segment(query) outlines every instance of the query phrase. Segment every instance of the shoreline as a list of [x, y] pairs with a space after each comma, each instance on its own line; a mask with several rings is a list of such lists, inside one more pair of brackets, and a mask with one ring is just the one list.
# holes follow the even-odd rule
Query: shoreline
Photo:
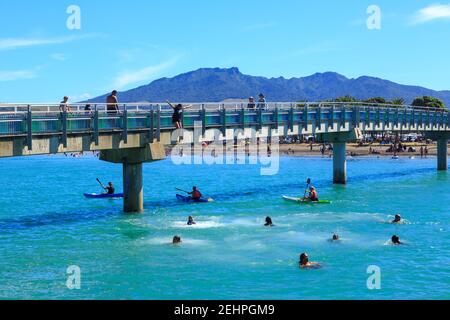
[[[300, 157], [306, 157], [329, 158], [333, 156], [333, 151], [327, 150], [323, 155], [321, 151], [323, 144], [313, 144], [312, 149], [310, 144], [279, 144], [279, 156]], [[391, 158], [395, 156], [394, 152], [387, 152], [391, 145], [382, 145], [376, 144], [360, 146], [354, 143], [349, 143], [347, 146], [347, 156], [355, 158]], [[430, 157], [435, 158], [437, 155], [437, 146], [434, 144], [405, 143], [404, 145], [409, 149], [411, 147], [416, 149], [415, 152], [399, 152], [395, 155], [400, 158], [421, 158], [425, 159]], [[236, 151], [237, 146], [228, 146], [224, 148], [224, 152], [231, 152]], [[428, 148], [428, 153], [422, 156], [420, 150], [422, 146]], [[193, 151], [198, 154], [202, 153], [205, 149], [196, 147]], [[190, 150], [190, 145], [177, 145], [184, 150]], [[173, 146], [166, 148], [166, 154], [170, 156]], [[450, 156], [450, 149], [448, 149], [448, 153]], [[240, 150], [237, 154], [242, 154]]]

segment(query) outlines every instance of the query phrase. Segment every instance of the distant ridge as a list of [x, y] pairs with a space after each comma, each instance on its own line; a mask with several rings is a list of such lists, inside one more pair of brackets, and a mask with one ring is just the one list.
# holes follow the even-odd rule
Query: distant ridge
[[[359, 99], [366, 99], [374, 97], [382, 97], [388, 99], [403, 98], [406, 103], [411, 103], [417, 96], [433, 96], [441, 99], [448, 107], [450, 103], [450, 91], [436, 91], [422, 87], [403, 85], [379, 78], [364, 76], [354, 79], [350, 79], [342, 75], [333, 72], [317, 73], [307, 77], [286, 79], [282, 77], [276, 78], [270, 78], [247, 75], [241, 73], [238, 68], [204, 68], [178, 75], [172, 78], [162, 78], [143, 86], [119, 93], [120, 102], [162, 102], [167, 100], [185, 102], [219, 102], [229, 99], [244, 99], [250, 96], [255, 96], [262, 92], [266, 95], [268, 101], [286, 102], [291, 101], [322, 101], [332, 99], [341, 96], [349, 95]], [[106, 95], [89, 100], [89, 102], [105, 102]]]

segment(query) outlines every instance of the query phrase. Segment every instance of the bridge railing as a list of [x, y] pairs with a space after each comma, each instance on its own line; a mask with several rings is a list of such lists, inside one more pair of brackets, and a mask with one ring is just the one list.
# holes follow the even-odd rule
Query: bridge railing
[[[450, 130], [450, 117], [448, 111], [433, 109], [412, 107], [394, 108], [390, 105], [376, 105], [356, 103], [332, 103], [328, 102], [310, 103], [276, 103], [268, 102], [259, 108], [249, 109], [246, 103], [203, 103], [191, 104], [189, 109], [183, 112], [183, 122], [185, 128], [193, 128], [196, 122], [202, 123], [204, 131], [208, 128], [216, 128], [224, 131], [229, 127], [237, 127], [242, 128], [250, 126], [262, 127], [269, 126], [276, 128], [282, 125], [287, 126], [292, 131], [295, 125], [319, 127], [326, 124], [330, 128], [336, 124], [343, 126], [349, 124], [354, 128], [361, 124], [394, 124], [403, 128], [409, 124], [409, 128], [419, 126], [439, 126], [445, 130]], [[132, 103], [134, 104], [118, 104], [119, 112], [107, 110], [107, 104], [90, 104], [90, 110], [86, 110], [86, 104], [70, 104], [71, 112], [61, 112], [59, 104], [18, 104], [0, 105], [0, 137], [21, 135], [27, 136], [27, 140], [31, 141], [33, 135], [61, 135], [66, 142], [68, 134], [75, 134], [83, 132], [92, 133], [96, 141], [101, 132], [122, 132], [125, 139], [130, 131], [146, 131], [149, 137], [159, 137], [161, 130], [173, 130], [172, 116], [173, 110], [166, 104]]]
[[[307, 107], [312, 109], [337, 107], [342, 108], [353, 108], [357, 107], [361, 110], [377, 108], [382, 109], [403, 109], [436, 112], [448, 112], [448, 110], [414, 106], [386, 104], [378, 104], [358, 102], [271, 102], [261, 103], [255, 102], [255, 109], [273, 110], [277, 109], [284, 110], [294, 109]], [[62, 103], [48, 103], [30, 104], [21, 103], [17, 104], [0, 104], [0, 115], [11, 114], [24, 114], [30, 111], [35, 114], [48, 114], [61, 112]], [[183, 106], [188, 107], [192, 110], [203, 110], [211, 111], [248, 109], [248, 102], [225, 102], [223, 103], [182, 103]], [[129, 112], [147, 112], [152, 111], [171, 112], [172, 108], [166, 103], [119, 103], [117, 108], [122, 112], [126, 110]], [[108, 105], [103, 103], [71, 103], [66, 105], [70, 108], [72, 114], [82, 114], [97, 111], [101, 113], [107, 113]]]

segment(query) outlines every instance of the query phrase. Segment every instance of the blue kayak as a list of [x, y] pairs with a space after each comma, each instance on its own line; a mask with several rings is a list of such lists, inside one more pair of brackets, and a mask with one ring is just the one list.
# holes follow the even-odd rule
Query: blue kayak
[[176, 196], [179, 201], [181, 201], [189, 203], [204, 203], [213, 202], [213, 200], [211, 199], [205, 199], [203, 198], [195, 200], [190, 197], [185, 196], [177, 194]]
[[104, 199], [119, 198], [123, 198], [124, 196], [124, 194], [123, 193], [115, 194], [101, 194], [89, 193], [85, 193], [84, 196], [89, 199]]

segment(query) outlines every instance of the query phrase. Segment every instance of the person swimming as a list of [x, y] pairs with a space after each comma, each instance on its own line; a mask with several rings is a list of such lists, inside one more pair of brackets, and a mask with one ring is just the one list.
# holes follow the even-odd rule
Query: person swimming
[[189, 226], [196, 225], [196, 223], [193, 218], [192, 216], [189, 216], [187, 224]]
[[391, 240], [393, 245], [402, 245], [402, 242], [400, 242], [400, 238], [398, 236], [394, 235], [395, 236], [392, 236]]
[[271, 217], [266, 217], [265, 221], [265, 225], [263, 226], [268, 227], [273, 227], [274, 225], [272, 221]]
[[174, 245], [181, 244], [182, 242], [181, 237], [177, 236], [174, 236], [172, 244], [173, 243]]
[[334, 234], [332, 238], [332, 241], [340, 241], [340, 238], [338, 234]]
[[309, 257], [307, 253], [302, 253], [300, 256], [300, 260], [299, 262], [300, 268], [306, 269], [313, 268], [319, 268], [321, 267], [319, 263], [315, 262], [311, 262], [309, 261]]
[[395, 218], [392, 222], [394, 224], [403, 222], [402, 221], [402, 217], [398, 214], [394, 216], [396, 217]]

